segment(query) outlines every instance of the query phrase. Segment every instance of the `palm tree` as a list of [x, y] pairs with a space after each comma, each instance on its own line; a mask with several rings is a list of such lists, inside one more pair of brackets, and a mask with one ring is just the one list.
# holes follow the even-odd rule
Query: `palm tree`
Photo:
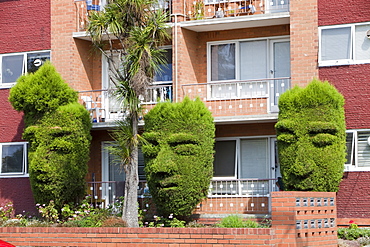
[[[116, 87], [115, 96], [122, 101], [122, 106], [127, 114], [124, 119], [120, 120], [118, 127], [112, 134], [113, 138], [117, 141], [118, 145], [112, 151], [119, 156], [126, 175], [123, 211], [122, 217], [127, 223], [128, 227], [138, 227], [137, 189], [138, 183], [138, 148], [140, 137], [138, 134], [138, 119], [141, 114], [140, 100], [140, 96], [144, 95], [153, 78], [154, 73], [160, 73], [159, 69], [159, 65], [164, 63], [163, 51], [157, 48], [169, 39], [166, 23], [167, 17], [166, 13], [162, 10], [154, 8], [156, 0], [113, 0], [100, 12], [93, 12], [89, 17], [89, 21], [87, 32], [91, 37], [93, 45], [106, 57], [111, 77], [110, 79]], [[119, 64], [115, 63], [114, 58], [118, 53], [119, 57]]]

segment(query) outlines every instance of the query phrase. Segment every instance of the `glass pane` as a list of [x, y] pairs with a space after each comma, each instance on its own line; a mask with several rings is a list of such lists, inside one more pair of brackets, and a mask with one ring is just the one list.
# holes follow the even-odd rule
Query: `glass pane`
[[125, 173], [123, 169], [120, 164], [120, 158], [114, 155], [110, 154], [109, 153], [108, 159], [109, 159], [108, 163], [109, 161], [109, 181], [125, 181]]
[[367, 31], [370, 30], [370, 25], [358, 25], [360, 26], [356, 26], [355, 31], [355, 60], [363, 60], [370, 59], [370, 40], [367, 36]]
[[370, 132], [358, 132], [358, 167], [369, 167], [370, 165], [370, 146], [368, 145], [368, 141], [367, 141], [370, 135]]
[[212, 45], [211, 48], [211, 80], [213, 81], [226, 80], [230, 80], [235, 79], [235, 44], [224, 44], [222, 45]]
[[13, 55], [9, 56], [3, 56], [2, 59], [2, 83], [13, 83], [22, 75], [23, 71], [23, 60], [24, 56], [22, 55]]
[[165, 49], [164, 57], [167, 62], [167, 64], [164, 64], [160, 65], [160, 71], [162, 72], [157, 73], [154, 77], [154, 81], [172, 81], [172, 49]]
[[241, 159], [240, 174], [240, 178], [257, 178], [264, 179], [268, 178], [268, 166], [269, 168], [268, 161], [268, 144], [267, 139], [246, 139], [241, 141]]
[[274, 76], [275, 78], [286, 77], [290, 77], [290, 42], [286, 41], [288, 42], [276, 42], [273, 44], [274, 60]]
[[27, 54], [27, 72], [29, 73], [37, 71], [42, 64], [47, 60], [50, 60], [50, 52], [43, 52], [39, 53], [31, 53]]
[[279, 12], [284, 12], [289, 11], [289, 4], [290, 0], [269, 0], [267, 4], [269, 5], [268, 8], [272, 13]]
[[350, 59], [351, 41], [351, 27], [346, 27], [344, 28], [340, 28], [326, 29], [322, 30], [321, 43], [321, 61], [331, 60]]
[[350, 133], [346, 133], [346, 160], [345, 164], [352, 165], [353, 152], [354, 146], [354, 140], [353, 136], [354, 136], [352, 132], [348, 132]]
[[237, 94], [236, 93], [236, 89], [237, 87], [235, 83], [231, 83], [229, 84], [211, 85], [211, 97], [213, 98], [217, 98], [226, 99], [235, 98]]
[[239, 84], [239, 88], [241, 97], [248, 97], [246, 98], [253, 97], [267, 97], [268, 93], [268, 89], [267, 82], [265, 81], [258, 81], [260, 82], [241, 83]]
[[234, 140], [230, 141], [216, 141], [215, 146], [214, 170], [214, 176], [217, 177], [234, 177], [235, 175], [235, 162], [236, 142], [237, 141]]
[[23, 158], [24, 152], [24, 145], [3, 145], [2, 148], [2, 163], [1, 172], [4, 173], [24, 173], [23, 168], [24, 156]]
[[[122, 112], [122, 100], [117, 97], [118, 96], [113, 93], [114, 92], [116, 87], [115, 82], [117, 83], [117, 79], [114, 73], [109, 69], [109, 65], [107, 65], [109, 78], [108, 76], [108, 100], [109, 110], [108, 108], [109, 113], [118, 113]], [[122, 68], [121, 62], [122, 63], [123, 62], [119, 54], [114, 54], [113, 59], [113, 68]], [[107, 60], [105, 60], [107, 64], [108, 64]]]
[[259, 41], [240, 42], [240, 67], [241, 65], [240, 72], [240, 80], [255, 79], [263, 79], [267, 78], [267, 40]]

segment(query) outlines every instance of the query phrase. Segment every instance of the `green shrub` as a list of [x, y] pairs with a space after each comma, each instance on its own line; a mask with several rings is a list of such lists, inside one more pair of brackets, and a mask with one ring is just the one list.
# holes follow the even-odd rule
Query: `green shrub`
[[157, 104], [145, 117], [145, 132], [143, 136], [148, 141], [141, 147], [145, 157], [145, 168], [149, 189], [159, 214], [165, 216], [172, 214], [178, 218], [183, 218], [191, 214], [194, 208], [207, 196], [210, 180], [213, 174], [213, 150], [215, 131], [212, 115], [202, 102], [198, 99], [193, 101], [185, 97], [184, 102], [174, 103], [165, 102]]
[[59, 107], [55, 112], [46, 115], [39, 121], [37, 125], [26, 128], [23, 137], [30, 142], [29, 157], [29, 166], [30, 180], [34, 196], [36, 201], [41, 204], [46, 204], [53, 199], [59, 211], [64, 204], [70, 202], [79, 202], [85, 194], [85, 177], [87, 173], [87, 162], [89, 158], [89, 150], [91, 137], [89, 131], [90, 120], [88, 112], [79, 103]]
[[77, 102], [77, 92], [70, 88], [68, 84], [64, 82], [59, 74], [50, 62], [46, 62], [42, 67], [33, 74], [29, 74], [22, 76], [17, 80], [17, 84], [11, 88], [10, 93], [9, 100], [15, 110], [24, 112], [26, 126], [29, 126], [33, 124], [47, 113], [51, 113], [61, 106], [66, 105], [70, 103]]
[[229, 215], [221, 220], [220, 222], [216, 224], [216, 227], [225, 228], [258, 228], [259, 226], [259, 224], [257, 222], [250, 219], [244, 220], [241, 216], [237, 215]]
[[91, 138], [90, 132], [91, 124], [88, 111], [81, 105], [77, 103], [77, 93], [66, 84], [51, 64], [47, 62], [33, 74], [28, 74], [19, 78], [17, 83], [11, 90], [9, 99], [14, 109], [24, 112], [26, 127], [22, 137], [29, 142], [30, 146], [28, 155], [30, 180], [33, 193], [36, 203], [47, 204], [52, 200], [59, 211], [64, 204], [70, 202], [79, 202], [85, 194], [85, 177], [87, 173], [87, 162], [89, 158], [89, 149]]
[[279, 115], [277, 124], [275, 125], [277, 132], [278, 151], [283, 184], [285, 190], [301, 191], [337, 191], [343, 174], [345, 159], [345, 144], [346, 138], [345, 133], [344, 98], [334, 87], [327, 82], [322, 82], [314, 79], [306, 88], [301, 88], [297, 86], [281, 95], [279, 102]]
[[361, 237], [370, 237], [370, 228], [352, 228], [354, 229], [346, 228], [338, 228], [337, 232], [338, 236], [338, 238], [346, 240], [355, 240]]

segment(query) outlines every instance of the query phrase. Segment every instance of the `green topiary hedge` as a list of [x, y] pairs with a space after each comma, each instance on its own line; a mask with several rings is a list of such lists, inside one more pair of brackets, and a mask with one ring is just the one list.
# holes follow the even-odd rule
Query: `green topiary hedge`
[[344, 98], [334, 87], [327, 82], [322, 82], [314, 79], [306, 88], [295, 87], [280, 96], [278, 121], [276, 125], [279, 157], [284, 188], [285, 190], [312, 191], [337, 191], [343, 174], [345, 159], [345, 133]]
[[11, 103], [16, 110], [24, 112], [26, 121], [26, 128], [23, 134], [23, 138], [29, 142], [29, 168], [30, 180], [33, 193], [36, 202], [42, 204], [48, 204], [50, 200], [53, 200], [57, 209], [61, 209], [64, 204], [70, 202], [77, 202], [81, 200], [85, 194], [85, 177], [87, 173], [87, 162], [89, 158], [89, 150], [91, 138], [90, 132], [91, 126], [91, 122], [88, 111], [81, 105], [77, 101], [77, 93], [70, 88], [61, 78], [52, 65], [48, 62], [43, 65], [40, 69], [33, 74], [30, 74], [20, 77], [17, 84], [11, 89], [10, 98]]
[[77, 102], [77, 92], [70, 88], [68, 84], [64, 82], [60, 75], [52, 65], [50, 62], [46, 62], [41, 68], [34, 73], [21, 76], [17, 81], [17, 84], [11, 89], [10, 93], [9, 100], [15, 110], [24, 112], [25, 116], [25, 122], [26, 126], [32, 125], [39, 119], [44, 116], [44, 114], [53, 112], [59, 107], [70, 103]]
[[202, 102], [198, 99], [193, 101], [185, 97], [184, 102], [176, 103], [160, 103], [153, 108], [145, 117], [145, 130], [144, 137], [148, 141], [142, 148], [145, 158], [145, 168], [149, 189], [158, 211], [161, 215], [166, 216], [172, 214], [176, 217], [184, 217], [190, 215], [198, 203], [207, 196], [209, 186], [213, 173], [213, 161], [215, 128], [212, 115]]

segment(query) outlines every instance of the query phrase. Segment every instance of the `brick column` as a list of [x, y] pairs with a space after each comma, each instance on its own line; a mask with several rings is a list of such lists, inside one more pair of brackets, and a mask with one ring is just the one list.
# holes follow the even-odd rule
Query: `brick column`
[[317, 66], [318, 58], [318, 15], [317, 0], [306, 0], [304, 1], [290, 1], [290, 31], [291, 53], [291, 70], [292, 86], [297, 85], [304, 86], [314, 78], [318, 78], [318, 64]]
[[272, 227], [275, 231], [276, 234], [274, 239], [276, 246], [292, 247], [301, 246], [337, 246], [336, 206], [336, 193], [332, 192], [305, 192], [286, 191], [282, 192], [272, 192]]

